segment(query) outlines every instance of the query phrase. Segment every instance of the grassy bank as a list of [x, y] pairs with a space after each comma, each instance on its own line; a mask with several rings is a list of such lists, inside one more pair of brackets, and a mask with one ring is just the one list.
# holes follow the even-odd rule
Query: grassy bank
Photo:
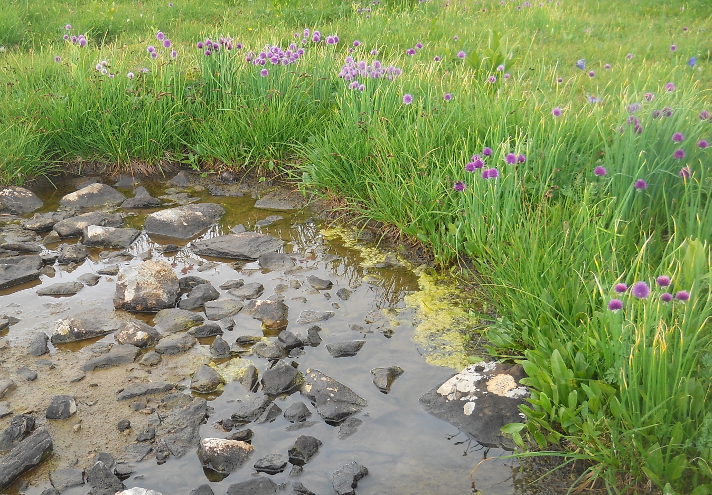
[[703, 494], [712, 492], [712, 364], [710, 272], [712, 128], [710, 12], [705, 2], [613, 1], [476, 2], [344, 1], [200, 2], [193, 0], [131, 2], [10, 0], [0, 6], [0, 172], [4, 182], [20, 183], [34, 176], [89, 161], [104, 162], [118, 170], [158, 169], [165, 161], [209, 169], [259, 166], [294, 173], [301, 186], [343, 197], [356, 212], [394, 226], [429, 247], [443, 266], [463, 256], [471, 259], [500, 318], [485, 333], [494, 354], [522, 360], [534, 390], [525, 427], [507, 427], [517, 441], [531, 440], [541, 448], [562, 443], [572, 459], [589, 460], [589, 476], [619, 493], [628, 489]]

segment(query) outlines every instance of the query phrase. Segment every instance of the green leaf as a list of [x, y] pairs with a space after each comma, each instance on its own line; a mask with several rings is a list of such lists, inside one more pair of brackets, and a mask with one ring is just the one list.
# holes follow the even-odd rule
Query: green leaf
[[506, 434], [512, 434], [520, 431], [525, 428], [526, 425], [523, 423], [516, 422], [514, 423], [510, 423], [501, 427], [501, 431]]

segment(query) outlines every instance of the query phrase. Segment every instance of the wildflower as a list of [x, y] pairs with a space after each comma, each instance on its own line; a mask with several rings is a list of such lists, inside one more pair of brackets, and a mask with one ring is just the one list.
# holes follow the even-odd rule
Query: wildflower
[[661, 287], [666, 287], [670, 285], [671, 281], [670, 277], [665, 275], [661, 275], [656, 278], [656, 284]]
[[522, 154], [519, 154], [517, 158], [517, 162], [520, 163], [524, 163], [526, 160], [526, 156]]
[[135, 77], [134, 73], [132, 72], [128, 72], [127, 74], [127, 78], [132, 79]]
[[687, 165], [680, 170], [678, 175], [684, 179], [689, 179], [691, 174], [691, 170], [690, 169]]
[[599, 176], [604, 176], [607, 174], [607, 170], [602, 166], [596, 166], [594, 170], [594, 175]]
[[461, 59], [464, 59], [466, 57], [466, 53], [464, 51], [460, 51], [457, 53], [457, 57]]
[[451, 101], [453, 99], [453, 95], [449, 93], [446, 93], [444, 96], [444, 100], [447, 101]]
[[618, 293], [623, 293], [627, 291], [628, 289], [627, 285], [623, 283], [617, 283], [614, 287], [615, 292]]
[[484, 169], [481, 174], [481, 177], [484, 179], [488, 179], [489, 177], [489, 169]]
[[607, 63], [607, 64], [604, 65], [604, 69], [606, 70], [610, 70], [611, 69], [611, 65]]
[[95, 69], [97, 71], [99, 71], [104, 67], [100, 64], [96, 64]]
[[65, 27], [65, 29], [69, 31], [70, 29], [71, 31], [72, 27], [70, 24], [66, 24]]
[[648, 186], [646, 181], [642, 179], [637, 179], [634, 184], [634, 188], [638, 190], [643, 190], [647, 189]]
[[417, 44], [416, 42], [415, 48], [417, 49], [421, 49], [423, 48], [423, 44], [419, 42]]
[[203, 42], [201, 41], [199, 42], [198, 42], [196, 46], [198, 49], [202, 49], [204, 46]]
[[459, 37], [457, 36], [455, 36], [453, 37], [454, 41], [458, 41], [459, 39]]
[[552, 114], [554, 117], [558, 117], [561, 116], [562, 112], [561, 108], [557, 107], [556, 107], [552, 110]]
[[505, 157], [505, 161], [506, 163], [511, 165], [516, 163], [517, 159], [516, 155], [513, 153], [508, 153]]
[[675, 52], [677, 50], [677, 46], [674, 44], [670, 46], [670, 50], [671, 52]]
[[371, 50], [371, 55], [376, 56], [378, 54], [378, 50], [374, 49]]
[[638, 102], [632, 104], [627, 107], [628, 112], [632, 114], [640, 110], [641, 106]]
[[496, 76], [492, 75], [490, 77], [489, 75], [488, 82], [491, 83], [495, 83], [497, 79]]
[[483, 155], [486, 156], [491, 156], [492, 154], [492, 149], [488, 147], [485, 147], [482, 152]]
[[464, 191], [466, 186], [466, 185], [464, 182], [460, 181], [456, 181], [454, 185], [454, 190], [457, 191]]
[[331, 36], [327, 36], [326, 41], [326, 42], [328, 45], [332, 45], [336, 44], [336, 39], [335, 37], [330, 35]]
[[696, 64], [697, 58], [694, 56], [692, 56], [688, 61], [688, 65], [691, 65], [689, 66], [694, 67]]
[[476, 164], [472, 161], [471, 161], [466, 164], [465, 169], [468, 172], [473, 172], [478, 168], [474, 165]]
[[365, 89], [365, 85], [361, 84], [359, 84], [358, 89], [360, 91], [364, 91]]
[[57, 56], [55, 56], [54, 59], [54, 61], [58, 63], [61, 62], [61, 57]]
[[261, 77], [265, 77], [268, 76], [269, 73], [267, 69], [265, 68], [263, 68], [260, 72]]
[[166, 48], [170, 48], [172, 45], [171, 41], [168, 39], [164, 39], [163, 42], [163, 47]]
[[614, 312], [622, 309], [623, 308], [623, 304], [621, 300], [619, 299], [611, 299], [608, 304], [608, 308], [610, 311], [614, 311]]
[[177, 57], [177, 52], [174, 50], [172, 50], [170, 56], [172, 57], [170, 58], [176, 59]]
[[413, 99], [412, 95], [410, 94], [405, 94], [403, 97], [403, 104], [409, 105], [412, 103]]
[[509, 73], [506, 73], [503, 75], [504, 79], [509, 79], [511, 77]]
[[673, 115], [673, 111], [672, 109], [668, 107], [664, 107], [662, 111], [662, 115], [665, 117], [670, 117]]
[[63, 37], [64, 40], [66, 41], [70, 39], [69, 35], [68, 34], [64, 34]]
[[310, 30], [309, 29], [305, 29], [303, 32], [303, 36], [304, 38], [308, 38], [310, 34]]
[[503, 72], [505, 67], [503, 66], [505, 65], [500, 65], [495, 69], [499, 72]]
[[668, 303], [672, 301], [673, 297], [672, 294], [666, 292], [662, 294], [661, 295], [661, 299], [664, 303]]
[[353, 45], [353, 47], [357, 47], [361, 45], [361, 42], [358, 40], [354, 40]]
[[626, 58], [630, 60], [631, 59], [633, 58], [633, 54], [632, 53], [628, 53], [626, 56]]
[[441, 57], [439, 56], [435, 56], [434, 59], [435, 62], [439, 62], [441, 59]]
[[150, 52], [151, 58], [156, 59], [158, 57], [158, 53], [156, 52], [152, 52], [151, 53]]
[[673, 157], [679, 160], [680, 159], [684, 159], [686, 155], [683, 149], [678, 149], [673, 153]]
[[650, 290], [646, 282], [640, 281], [635, 283], [632, 289], [632, 295], [638, 299], [642, 299], [647, 298], [650, 294]]
[[649, 102], [653, 101], [655, 96], [653, 93], [647, 92], [644, 96], [645, 100]]
[[676, 87], [674, 83], [670, 82], [666, 84], [665, 87], [666, 92], [671, 92], [675, 91]]
[[87, 39], [83, 37], [80, 37], [78, 41], [79, 46], [82, 47], [86, 47], [88, 43]]
[[710, 112], [706, 110], [702, 110], [698, 116], [700, 120], [706, 120], [710, 118]]
[[206, 56], [210, 56], [212, 54], [211, 50], [208, 49], [204, 51], [204, 55]]
[[703, 140], [698, 141], [697, 146], [702, 149], [704, 149], [708, 147], [709, 145], [708, 141], [707, 141], [703, 139]]
[[490, 168], [488, 172], [488, 179], [491, 178], [495, 178], [499, 177], [499, 172], [497, 168]]
[[682, 290], [675, 294], [675, 298], [679, 301], [685, 301], [689, 300], [690, 296], [689, 292]]
[[564, 82], [563, 81], [563, 78], [559, 77], [558, 79], [557, 77], [557, 82], [560, 83]]
[[159, 31], [156, 35], [156, 39], [159, 41], [163, 41], [165, 38], [165, 34], [163, 32]]
[[416, 54], [416, 53], [415, 49], [411, 48], [410, 48], [406, 50], [406, 54], [410, 56], [412, 56]]
[[589, 71], [588, 76], [589, 74], [589, 77], [593, 78], [595, 76], [595, 72], [593, 71]]
[[575, 64], [575, 66], [581, 70], [584, 70], [585, 68], [585, 60], [583, 59], [579, 59]]
[[149, 54], [155, 52], [156, 50], [154, 46], [150, 45], [147, 47], [147, 51]]
[[655, 110], [651, 113], [651, 117], [654, 119], [656, 119], [660, 117], [661, 115], [661, 111], [659, 110]]
[[683, 134], [679, 132], [675, 132], [672, 137], [673, 142], [674, 142], [678, 143], [683, 141], [684, 140], [684, 136]]
[[484, 163], [476, 154], [474, 158], [473, 158], [471, 163], [472, 163], [475, 169], [481, 169], [484, 167]]
[[317, 31], [315, 31], [312, 36], [312, 42], [317, 43], [320, 41], [321, 37], [320, 33]]

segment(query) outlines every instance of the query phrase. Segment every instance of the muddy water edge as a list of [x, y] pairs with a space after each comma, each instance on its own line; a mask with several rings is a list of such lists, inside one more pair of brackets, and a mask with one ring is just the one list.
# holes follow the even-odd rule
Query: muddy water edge
[[[189, 241], [149, 235], [144, 232], [129, 246], [126, 258], [110, 258], [106, 249], [92, 249], [84, 262], [45, 269], [39, 280], [0, 290], [0, 312], [20, 320], [0, 333], [0, 368], [3, 378], [13, 378], [18, 388], [3, 399], [14, 412], [0, 420], [0, 429], [6, 428], [14, 414], [33, 414], [38, 424], [47, 426], [55, 445], [50, 459], [23, 475], [3, 493], [37, 495], [50, 486], [50, 473], [63, 468], [88, 469], [99, 452], [110, 453], [131, 474], [123, 481], [126, 487], [141, 487], [167, 494], [185, 494], [207, 482], [216, 494], [225, 494], [230, 485], [265, 475], [278, 484], [299, 482], [317, 494], [333, 493], [331, 474], [353, 460], [368, 468], [369, 474], [358, 482], [357, 494], [472, 494], [470, 472], [486, 457], [491, 458], [476, 471], [477, 489], [484, 494], [528, 493], [517, 463], [495, 458], [508, 452], [485, 448], [453, 426], [424, 412], [417, 399], [468, 364], [463, 349], [463, 327], [467, 316], [452, 303], [446, 290], [424, 268], [378, 248], [370, 232], [327, 225], [307, 208], [282, 211], [255, 208], [258, 185], [233, 186], [233, 196], [211, 196], [208, 181], [193, 175], [188, 185], [176, 187], [161, 181], [141, 181], [153, 197], [164, 197], [162, 206], [152, 209], [113, 209], [124, 215], [124, 225], [141, 230], [146, 214], [183, 203], [202, 202], [220, 203], [226, 211], [219, 222]], [[211, 358], [210, 345], [214, 338], [200, 339], [199, 344], [181, 355], [163, 355], [158, 365], [139, 364], [141, 356], [131, 363], [93, 371], [81, 371], [87, 361], [106, 352], [115, 341], [113, 335], [53, 347], [47, 355], [37, 357], [27, 354], [28, 338], [39, 330], [51, 336], [58, 320], [94, 308], [112, 310], [117, 276], [103, 275], [95, 286], [85, 286], [75, 295], [67, 297], [39, 297], [36, 291], [51, 284], [73, 281], [112, 265], [137, 265], [148, 259], [168, 261], [179, 278], [192, 275], [206, 279], [216, 288], [232, 279], [264, 285], [263, 299], [278, 297], [289, 307], [288, 330], [305, 338], [309, 326], [319, 325], [322, 342], [288, 358], [303, 373], [315, 369], [344, 384], [368, 402], [349, 430], [321, 421], [311, 402], [297, 391], [277, 397], [274, 402], [283, 410], [302, 401], [313, 414], [299, 429], [279, 414], [273, 421], [228, 427], [221, 423], [254, 394], [233, 378], [252, 363], [261, 377], [271, 362], [246, 349], [228, 359]], [[200, 438], [224, 438], [240, 429], [251, 428], [253, 452], [243, 466], [226, 476], [203, 469], [194, 447], [187, 454], [158, 461], [153, 451], [141, 462], [127, 454], [137, 436], [170, 401], [185, 401], [169, 392], [118, 402], [116, 393], [132, 384], [159, 381], [178, 384], [182, 393], [208, 400], [209, 418], [200, 428]], [[286, 241], [282, 251], [292, 257], [296, 266], [285, 270], [266, 270], [257, 263], [202, 257], [192, 251], [190, 242], [226, 234], [240, 223], [249, 231], [266, 233]], [[252, 464], [270, 454], [286, 454], [299, 435], [313, 435], [323, 444], [298, 475], [290, 475], [291, 465], [276, 475], [256, 474]], [[191, 374], [204, 363], [216, 369], [227, 383], [208, 395], [190, 391]], [[56, 211], [60, 197], [79, 188], [81, 179], [64, 179], [54, 187], [30, 187], [45, 202], [39, 212]], [[233, 327], [222, 336], [231, 345], [241, 336], [265, 337], [261, 322], [238, 312]], [[77, 413], [65, 420], [44, 419], [51, 397], [71, 394], [77, 403]], [[385, 395], [374, 384], [371, 369], [398, 365], [404, 372]], [[326, 344], [365, 339], [364, 346], [355, 356], [335, 358], [327, 351]], [[311, 324], [296, 322], [302, 311], [333, 312], [333, 318]], [[334, 282], [330, 289], [315, 290], [306, 280], [311, 275]], [[91, 487], [86, 484], [61, 490], [63, 495], [87, 494]], [[38, 375], [30, 382], [16, 373], [25, 366]], [[154, 313], [131, 313], [133, 317], [153, 325]], [[130, 428], [122, 432], [116, 427], [122, 419], [130, 421]], [[59, 243], [44, 243], [45, 253], [56, 249]], [[176, 244], [178, 251], [164, 252], [166, 244]], [[77, 243], [76, 239], [61, 239], [61, 243]], [[134, 196], [129, 189], [121, 191], [128, 197]], [[230, 297], [223, 289], [219, 297]]]

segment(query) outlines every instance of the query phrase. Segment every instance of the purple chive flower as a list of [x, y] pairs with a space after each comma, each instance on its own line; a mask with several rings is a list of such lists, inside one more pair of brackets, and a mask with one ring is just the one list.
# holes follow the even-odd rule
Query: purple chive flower
[[522, 154], [519, 154], [517, 158], [517, 162], [519, 163], [523, 163], [526, 162], [526, 156]]
[[156, 59], [158, 56], [157, 51], [156, 53], [155, 51], [150, 53], [152, 59]]
[[468, 172], [474, 172], [477, 168], [475, 165], [475, 163], [471, 161], [466, 164], [465, 169]]
[[456, 181], [454, 184], [454, 190], [457, 191], [464, 191], [466, 186], [466, 185], [464, 182], [460, 181]]
[[670, 82], [666, 84], [665, 87], [666, 92], [671, 92], [675, 91], [676, 87], [674, 83]]
[[370, 55], [376, 56], [378, 54], [378, 50], [374, 49], [372, 49], [370, 53], [372, 54]]
[[128, 72], [127, 74], [127, 78], [132, 79], [135, 77], [134, 73], [132, 72]]
[[563, 78], [559, 77], [558, 79], [557, 77], [557, 82], [560, 83], [564, 82], [563, 81]]
[[653, 93], [648, 92], [646, 93], [645, 93], [644, 97], [646, 101], [650, 102], [654, 100], [655, 96]]
[[656, 284], [661, 287], [666, 287], [670, 285], [671, 281], [670, 277], [665, 275], [661, 275], [656, 278]]
[[358, 40], [354, 40], [353, 45], [353, 47], [357, 47], [361, 45], [361, 42]]
[[492, 75], [488, 77], [488, 82], [491, 83], [495, 83], [497, 80], [496, 76]]
[[588, 76], [589, 74], [589, 77], [593, 78], [595, 76], [595, 72], [593, 71], [589, 71]]
[[72, 27], [70, 24], [66, 24], [65, 27], [65, 29], [69, 31], [70, 29], [71, 31]]
[[599, 176], [604, 176], [607, 174], [607, 170], [602, 166], [596, 166], [594, 170], [594, 175]]
[[165, 38], [165, 34], [163, 32], [159, 31], [156, 35], [156, 39], [159, 41], [163, 41]]
[[486, 156], [491, 156], [492, 154], [493, 153], [491, 148], [487, 147], [485, 147], [482, 152], [483, 155]]
[[480, 158], [476, 156], [477, 157], [473, 159], [471, 163], [472, 163], [475, 169], [481, 169], [484, 167], [484, 163]]
[[647, 283], [643, 281], [639, 281], [634, 284], [632, 290], [632, 295], [638, 299], [642, 299], [647, 298], [650, 294], [650, 290]]
[[164, 48], [170, 48], [172, 45], [171, 41], [168, 39], [164, 39], [162, 44]]
[[711, 114], [710, 113], [710, 112], [706, 110], [702, 110], [698, 116], [700, 120], [705, 120], [710, 119]]
[[675, 294], [675, 298], [679, 301], [685, 301], [689, 300], [690, 296], [689, 292], [682, 290]]
[[673, 295], [669, 293], [665, 292], [666, 293], [661, 294], [661, 299], [664, 303], [668, 303], [672, 301], [673, 297]]
[[708, 148], [709, 144], [708, 141], [707, 141], [703, 139], [703, 140], [698, 141], [697, 146], [702, 149]]
[[508, 73], [505, 73], [503, 76], [504, 79], [508, 79], [512, 76]]
[[54, 59], [54, 61], [58, 63], [61, 62], [61, 57], [57, 56], [55, 56]]
[[671, 108], [667, 107], [664, 107], [662, 111], [662, 115], [665, 117], [670, 117], [672, 116], [674, 112]]
[[441, 57], [439, 56], [435, 56], [434, 59], [435, 62], [439, 62], [441, 59]]
[[206, 56], [210, 56], [212, 54], [211, 50], [207, 49], [204, 51], [204, 55]]
[[617, 283], [616, 285], [615, 283], [614, 289], [616, 293], [623, 293], [627, 291], [628, 289], [627, 285], [623, 283]]
[[305, 29], [303, 32], [303, 36], [304, 38], [308, 38], [310, 34], [310, 30], [309, 29]]
[[503, 72], [505, 68], [504, 65], [500, 65], [495, 69], [499, 72]]
[[561, 108], [557, 107], [556, 107], [552, 110], [552, 114], [554, 117], [558, 117], [561, 116], [562, 112]]
[[319, 33], [317, 32], [315, 32], [312, 36], [312, 42], [317, 43], [320, 41], [321, 37]]
[[453, 37], [454, 41], [458, 41], [459, 39], [459, 38], [457, 35]]
[[684, 136], [683, 134], [679, 132], [675, 132], [672, 137], [672, 141], [678, 143], [683, 141], [684, 140]]
[[673, 157], [679, 160], [682, 159], [684, 159], [686, 155], [683, 149], [679, 148], [681, 149], [677, 149], [673, 154]]
[[688, 61], [688, 65], [692, 67], [696, 66], [697, 58], [696, 56], [692, 56]]
[[634, 188], [638, 190], [643, 190], [647, 189], [648, 185], [646, 181], [642, 179], [637, 179], [634, 184]]
[[626, 56], [626, 58], [630, 60], [631, 59], [633, 58], [633, 54], [632, 53], [628, 53]]
[[68, 34], [64, 34], [63, 37], [64, 40], [67, 41], [71, 38], [70, 37]]
[[267, 77], [269, 73], [267, 69], [265, 68], [263, 68], [260, 72], [261, 77]]
[[684, 179], [689, 179], [691, 174], [691, 171], [689, 167], [688, 166], [684, 166], [679, 172], [679, 176], [683, 178]]
[[488, 179], [489, 177], [489, 169], [484, 169], [481, 173], [481, 177], [484, 179]]
[[464, 51], [460, 51], [457, 53], [457, 57], [461, 59], [464, 59], [466, 57], [466, 53]]
[[508, 153], [505, 157], [505, 161], [506, 163], [511, 165], [516, 163], [517, 159], [516, 155], [513, 153]]
[[444, 96], [444, 100], [447, 101], [451, 101], [453, 99], [453, 95], [449, 93], [446, 93]]
[[150, 44], [147, 48], [147, 52], [150, 53], [152, 53], [156, 51], [155, 47], [151, 45]]
[[202, 49], [204, 46], [203, 42], [201, 41], [196, 44], [196, 45], [198, 49]]
[[622, 309], [623, 308], [623, 304], [621, 300], [619, 299], [611, 299], [608, 304], [607, 308], [611, 311], [615, 311], [614, 312]]
[[415, 49], [411, 48], [410, 48], [406, 50], [406, 54], [410, 56], [412, 56], [416, 54], [416, 53]]
[[330, 35], [331, 36], [327, 36], [326, 41], [326, 42], [328, 45], [332, 45], [336, 44], [336, 42], [335, 37]]
[[80, 47], [86, 47], [88, 43], [87, 39], [83, 37], [81, 37], [80, 39], [79, 37], [78, 43]]
[[365, 89], [365, 85], [363, 84], [359, 84], [358, 89], [360, 91], [364, 91]]
[[178, 54], [177, 54], [176, 50], [172, 50], [170, 56], [172, 57], [170, 58], [176, 59]]
[[403, 104], [408, 105], [409, 105], [412, 103], [413, 99], [412, 95], [410, 94], [405, 94], [403, 97]]
[[675, 52], [677, 50], [677, 46], [674, 44], [670, 46], [670, 50], [671, 52]]
[[490, 168], [488, 172], [488, 179], [491, 178], [498, 178], [500, 174], [497, 168]]
[[423, 44], [419, 42], [417, 44], [416, 42], [415, 48], [417, 49], [421, 49], [423, 48]]
[[604, 69], [606, 70], [610, 70], [611, 69], [611, 65], [607, 63], [607, 64], [604, 65]]

